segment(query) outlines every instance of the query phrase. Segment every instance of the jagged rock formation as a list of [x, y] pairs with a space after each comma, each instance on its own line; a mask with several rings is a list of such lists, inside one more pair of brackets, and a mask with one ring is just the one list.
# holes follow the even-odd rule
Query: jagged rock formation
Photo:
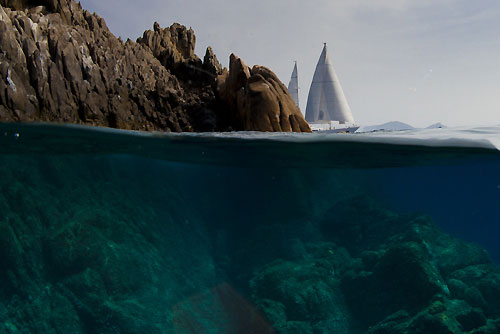
[[209, 46], [206, 51], [203, 62], [204, 69], [210, 73], [214, 73], [218, 75], [222, 74], [222, 67], [217, 58], [211, 47]]
[[[3, 121], [48, 121], [89, 124], [131, 129], [185, 131], [199, 130], [190, 113], [203, 103], [184, 90], [180, 82], [154, 55], [148, 45], [128, 41], [124, 43], [110, 33], [103, 19], [82, 9], [73, 1], [59, 1], [56, 6], [44, 7], [33, 7], [24, 11], [13, 11], [8, 8], [0, 8], [2, 37], [0, 47], [4, 54], [0, 71], [5, 80], [0, 81], [1, 97], [0, 116]], [[186, 28], [174, 24], [174, 39], [181, 40]], [[178, 49], [172, 49], [172, 54], [177, 57]], [[48, 12], [55, 7], [56, 13]]]
[[153, 54], [161, 63], [165, 67], [171, 69], [176, 69], [184, 64], [191, 63], [194, 65], [201, 65], [201, 60], [196, 56], [194, 51], [195, 47], [196, 39], [194, 32], [191, 28], [189, 30], [185, 27], [177, 23], [175, 23], [168, 28], [162, 29], [156, 21], [153, 26], [154, 30], [148, 30], [144, 32], [143, 37], [138, 39], [137, 42], [146, 46], [149, 47]]
[[[110, 32], [102, 18], [85, 10], [73, 0], [0, 0], [0, 75], [0, 122], [29, 122], [34, 121], [76, 123], [128, 129], [172, 131], [207, 131], [232, 129], [243, 130], [248, 122], [238, 122], [238, 116], [228, 117], [234, 110], [224, 110], [215, 93], [217, 75], [222, 73], [221, 66], [212, 50], [208, 48], [203, 63], [194, 53], [196, 39], [193, 30], [176, 23], [163, 30], [157, 23], [135, 42], [128, 40], [125, 43]], [[268, 131], [274, 128], [262, 129]]]
[[311, 132], [310, 128], [297, 107], [287, 89], [272, 71], [265, 67], [256, 65], [251, 69], [238, 57], [233, 54], [230, 57], [230, 67], [229, 72], [225, 71], [218, 77], [218, 92], [221, 99], [228, 105], [230, 110], [237, 110], [236, 117], [241, 124], [242, 128], [250, 130], [260, 131]]

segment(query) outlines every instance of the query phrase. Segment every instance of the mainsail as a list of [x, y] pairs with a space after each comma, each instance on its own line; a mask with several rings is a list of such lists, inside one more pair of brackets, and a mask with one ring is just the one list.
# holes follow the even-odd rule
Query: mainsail
[[311, 85], [308, 98], [305, 117], [307, 122], [311, 123], [331, 121], [337, 121], [340, 123], [354, 123], [354, 119], [331, 61], [328, 54], [326, 43], [325, 43], [316, 68]]
[[294, 101], [296, 106], [299, 107], [298, 85], [298, 79], [297, 62], [295, 62], [295, 63], [291, 78], [288, 86], [288, 90], [292, 97]]

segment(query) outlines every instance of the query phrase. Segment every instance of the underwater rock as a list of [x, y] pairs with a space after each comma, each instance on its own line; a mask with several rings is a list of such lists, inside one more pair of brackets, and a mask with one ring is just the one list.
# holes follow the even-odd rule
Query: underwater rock
[[[262, 307], [263, 312], [276, 321], [275, 325], [279, 333], [288, 333], [286, 325], [291, 321], [305, 322], [319, 332], [322, 323], [332, 316], [315, 309], [300, 308], [307, 287], [295, 282], [303, 276], [328, 284], [323, 285], [302, 279], [310, 286], [316, 286], [327, 298], [323, 299], [325, 309], [333, 310], [340, 305], [341, 322], [336, 318], [336, 323], [344, 323], [353, 331], [388, 334], [487, 332], [498, 315], [495, 297], [484, 299], [482, 290], [487, 286], [489, 295], [496, 296], [496, 290], [500, 285], [496, 280], [498, 269], [483, 250], [476, 246], [455, 239], [439, 230], [427, 217], [395, 214], [382, 208], [369, 199], [362, 197], [354, 197], [339, 202], [328, 211], [319, 226], [330, 243], [324, 245], [323, 252], [319, 251], [319, 241], [305, 246], [307, 256], [286, 262], [275, 262], [256, 271], [250, 285], [259, 306], [261, 298], [267, 298]], [[482, 303], [472, 300], [470, 291], [475, 291]], [[310, 299], [303, 305], [318, 305]], [[337, 328], [333, 333], [345, 333], [342, 329]], [[350, 217], [349, 224], [342, 224]], [[324, 314], [316, 319], [312, 315], [319, 315]]]
[[265, 317], [239, 293], [227, 283], [223, 283], [201, 294], [189, 298], [181, 303], [174, 306], [174, 323], [176, 333], [192, 334], [218, 332], [222, 327], [226, 333], [254, 333], [271, 334], [276, 332]]
[[295, 334], [311, 334], [315, 333], [313, 329], [310, 324], [306, 322], [296, 321], [290, 321], [280, 328], [280, 333]]
[[389, 316], [385, 319], [369, 330], [369, 334], [383, 334], [444, 333], [466, 333], [478, 330], [490, 326], [481, 310], [470, 307], [466, 302], [459, 300], [438, 299], [418, 313], [411, 317], [407, 311], [399, 311]]
[[500, 318], [496, 319], [498, 320], [488, 320], [487, 324], [470, 332], [470, 333], [475, 334], [495, 334], [500, 333]]
[[[313, 265], [301, 265], [291, 262], [277, 262], [270, 265], [255, 275], [254, 279], [251, 282], [251, 286], [256, 298], [263, 297], [273, 300], [278, 301], [283, 304], [287, 320], [292, 321], [317, 321], [337, 315], [341, 311], [342, 299], [342, 295], [338, 287], [338, 283], [333, 275], [328, 276], [327, 268], [319, 268]], [[334, 309], [332, 305], [338, 305]]]
[[[352, 276], [348, 275], [342, 280], [342, 288], [348, 304], [350, 308], [358, 317], [363, 318], [367, 326], [374, 325], [393, 313], [399, 310], [416, 311], [427, 305], [436, 294], [447, 293], [447, 289], [437, 269], [430, 260], [429, 256], [421, 246], [415, 243], [406, 243], [390, 247], [379, 261], [372, 272], [362, 271]], [[368, 300], [366, 296], [372, 296]], [[387, 291], [392, 291], [388, 295]]]
[[[447, 235], [426, 216], [398, 214], [379, 205], [367, 197], [345, 197], [316, 215], [303, 216], [295, 211], [284, 214], [281, 203], [290, 203], [289, 196], [271, 201], [275, 196], [264, 197], [263, 202], [278, 208], [271, 216], [253, 212], [235, 220], [234, 212], [240, 208], [212, 200], [214, 193], [201, 191], [211, 186], [206, 177], [214, 174], [210, 168], [193, 180], [200, 168], [170, 162], [118, 155], [109, 156], [63, 155], [22, 157], [13, 154], [0, 156], [0, 319], [0, 333], [212, 333], [272, 333], [395, 334], [438, 333], [498, 334], [500, 329], [500, 270], [479, 248]], [[266, 211], [255, 195], [261, 190], [247, 186], [255, 180], [249, 180], [239, 200]], [[239, 171], [220, 175], [231, 184], [242, 179]], [[346, 224], [346, 214], [352, 214], [351, 220]]]
[[457, 291], [457, 297], [462, 297], [472, 305], [482, 308], [487, 316], [491, 316], [494, 317], [500, 315], [500, 269], [493, 263], [483, 264], [467, 266], [457, 270], [450, 274], [450, 278], [463, 282], [466, 286], [465, 291]]

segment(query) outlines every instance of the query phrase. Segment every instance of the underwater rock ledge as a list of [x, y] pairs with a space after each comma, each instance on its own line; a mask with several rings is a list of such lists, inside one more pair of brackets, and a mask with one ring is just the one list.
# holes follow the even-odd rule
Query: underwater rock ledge
[[[241, 115], [236, 107], [219, 97], [218, 82], [223, 69], [209, 46], [203, 61], [194, 52], [196, 39], [193, 30], [176, 23], [163, 29], [157, 23], [134, 42], [130, 40], [124, 42], [111, 33], [102, 18], [85, 10], [73, 0], [0, 0], [0, 72], [3, 78], [0, 82], [0, 122], [50, 122], [94, 125], [125, 129], [155, 131], [219, 131], [238, 130], [311, 132], [297, 107], [286, 104], [277, 106], [275, 102], [291, 99], [288, 91], [271, 89], [265, 94], [252, 98], [253, 107], [247, 107], [246, 115]], [[279, 121], [285, 116], [293, 126], [270, 126], [269, 119]], [[278, 81], [273, 87], [285, 87], [270, 70], [268, 77]], [[267, 110], [265, 116], [258, 113], [260, 107]], [[250, 123], [246, 121], [249, 116], [256, 121]]]
[[[219, 179], [210, 180], [215, 171], [206, 167], [170, 164], [160, 161], [120, 156], [10, 156], [0, 156], [0, 299], [0, 333], [213, 333], [335, 333], [403, 334], [444, 333], [492, 334], [500, 331], [500, 270], [482, 247], [458, 240], [444, 233], [427, 216], [398, 214], [384, 208], [367, 196], [343, 196], [328, 200], [330, 207], [319, 215], [303, 217], [298, 189], [303, 193], [301, 174], [280, 170], [283, 176], [267, 194], [261, 193], [265, 171], [242, 184], [249, 190], [233, 201], [226, 196], [240, 186], [246, 172], [240, 169], [223, 173], [226, 184], [221, 188]], [[258, 210], [237, 214], [243, 201], [263, 210], [273, 207], [276, 211], [260, 220]], [[208, 196], [200, 189], [213, 189]]]

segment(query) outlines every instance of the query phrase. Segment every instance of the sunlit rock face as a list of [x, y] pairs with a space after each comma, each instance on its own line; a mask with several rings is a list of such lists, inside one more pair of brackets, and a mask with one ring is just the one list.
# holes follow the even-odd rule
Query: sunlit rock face
[[225, 102], [236, 121], [242, 129], [255, 131], [282, 132], [312, 132], [299, 109], [295, 104], [288, 90], [275, 74], [266, 67], [256, 65], [251, 69], [238, 57], [233, 54], [230, 57], [229, 71], [225, 70], [218, 78], [218, 93], [221, 100]]
[[162, 29], [159, 24], [155, 22], [152, 30], [145, 31], [142, 37], [138, 38], [137, 42], [149, 48], [157, 59], [167, 68], [178, 68], [181, 64], [190, 62], [195, 63], [201, 63], [201, 61], [194, 53], [196, 38], [193, 30], [179, 24], [175, 23], [169, 27]]

